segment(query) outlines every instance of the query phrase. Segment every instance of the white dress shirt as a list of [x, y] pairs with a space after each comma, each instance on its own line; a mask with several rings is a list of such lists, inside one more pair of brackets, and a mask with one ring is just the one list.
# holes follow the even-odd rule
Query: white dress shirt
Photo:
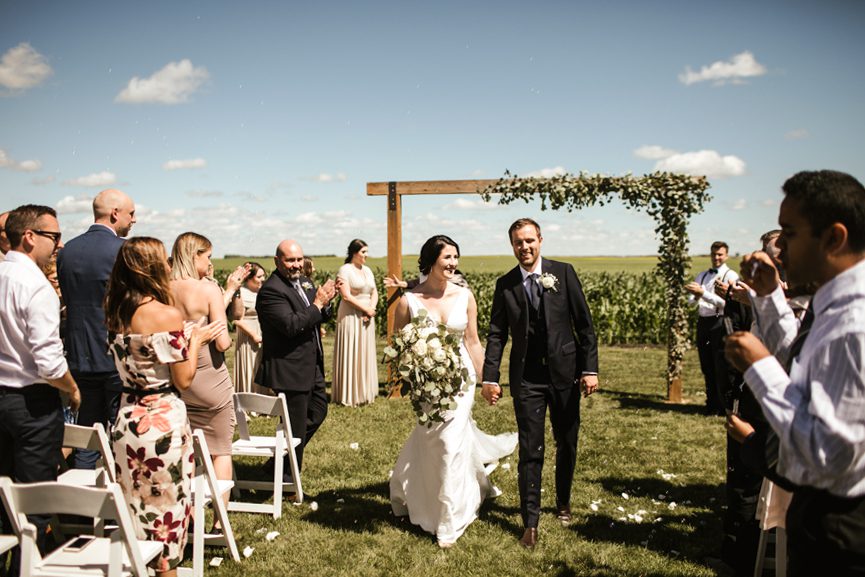
[[716, 279], [726, 283], [739, 280], [739, 275], [734, 271], [728, 268], [726, 264], [722, 264], [718, 269], [709, 269], [698, 274], [695, 280], [703, 289], [703, 293], [699, 298], [692, 294], [689, 298], [690, 303], [697, 303], [699, 316], [704, 317], [713, 317], [721, 315], [724, 311], [725, 301], [721, 296], [715, 294], [715, 283]]
[[[865, 260], [837, 276], [818, 290], [811, 303], [815, 317], [809, 334], [799, 355], [792, 364], [789, 377], [776, 357], [767, 357], [753, 364], [744, 375], [771, 426], [780, 438], [778, 473], [796, 484], [822, 489], [841, 497], [865, 496]], [[783, 298], [774, 294], [762, 301], [761, 325], [766, 331], [774, 320], [782, 320], [789, 324], [792, 313]], [[779, 328], [778, 333], [790, 334]]]
[[48, 379], [58, 379], [64, 376], [68, 368], [59, 334], [60, 312], [59, 298], [44, 274], [32, 259], [19, 251], [10, 251], [0, 266], [0, 387], [20, 388], [36, 383], [43, 383]]

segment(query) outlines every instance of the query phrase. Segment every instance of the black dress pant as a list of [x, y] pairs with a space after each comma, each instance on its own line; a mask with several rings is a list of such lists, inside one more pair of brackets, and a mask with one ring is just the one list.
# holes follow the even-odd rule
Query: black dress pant
[[728, 372], [727, 365], [724, 355], [724, 339], [725, 335], [722, 317], [704, 317], [700, 316], [697, 323], [697, 346], [701, 369], [704, 376], [706, 396], [706, 409], [708, 413], [719, 414], [724, 414], [722, 390], [726, 387], [728, 379]]
[[[295, 450], [299, 470], [302, 465], [303, 455], [305, 447], [326, 418], [328, 407], [324, 374], [317, 363], [314, 385], [310, 391], [276, 391], [285, 394], [293, 436], [302, 441]], [[284, 482], [292, 482], [290, 464], [288, 457], [284, 457]]]
[[569, 505], [576, 459], [580, 416], [580, 391], [577, 385], [562, 389], [557, 388], [550, 384], [535, 383], [522, 379], [519, 390], [513, 396], [518, 427], [519, 447], [519, 459], [518, 470], [522, 520], [525, 527], [537, 527], [541, 508], [541, 477], [544, 461], [546, 408], [550, 408], [550, 419], [556, 444], [556, 507]]
[[823, 576], [842, 577], [865, 576], [865, 496], [850, 498], [837, 497], [827, 492], [807, 487], [800, 487], [795, 490], [787, 513], [786, 524], [788, 539], [788, 576], [793, 577], [808, 577]]
[[[59, 391], [47, 384], [41, 383], [17, 389], [0, 386], [0, 476], [10, 476], [15, 482], [28, 483], [56, 480], [64, 429], [64, 422]], [[27, 516], [37, 529], [40, 549], [44, 550], [44, 535], [50, 516]], [[3, 534], [12, 534], [12, 529], [4, 507], [0, 506]], [[0, 575], [5, 570], [5, 556], [0, 556]], [[13, 574], [17, 574], [17, 560], [13, 558]]]
[[[113, 426], [117, 416], [122, 388], [122, 380], [117, 372], [97, 373], [74, 372], [73, 376], [79, 388], [81, 396], [81, 403], [76, 424], [89, 427], [96, 423], [102, 423], [107, 432]], [[95, 469], [96, 463], [99, 457], [99, 451], [75, 450], [74, 468], [85, 469]]]

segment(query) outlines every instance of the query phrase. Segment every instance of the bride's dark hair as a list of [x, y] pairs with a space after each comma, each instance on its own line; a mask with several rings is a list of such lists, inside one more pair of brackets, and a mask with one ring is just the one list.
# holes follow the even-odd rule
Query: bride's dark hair
[[456, 250], [458, 258], [460, 255], [459, 245], [449, 237], [445, 235], [435, 235], [427, 240], [422, 247], [420, 253], [418, 260], [419, 269], [422, 274], [428, 275], [432, 266], [436, 261], [441, 253], [444, 246], [448, 245], [453, 246]]

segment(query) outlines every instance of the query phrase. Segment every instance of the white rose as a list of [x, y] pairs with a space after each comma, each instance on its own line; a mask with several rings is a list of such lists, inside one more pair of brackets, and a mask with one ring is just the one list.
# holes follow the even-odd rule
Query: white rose
[[550, 289], [554, 287], [555, 283], [555, 282], [554, 278], [553, 278], [549, 276], [545, 277], [542, 277], [540, 280], [541, 285], [546, 289]]
[[443, 349], [439, 348], [439, 349], [433, 351], [432, 356], [435, 361], [441, 363], [447, 359], [447, 354]]
[[427, 342], [423, 340], [419, 340], [412, 345], [412, 350], [416, 355], [421, 356], [426, 355], [427, 351]]
[[428, 348], [433, 351], [440, 350], [442, 347], [441, 341], [437, 338], [432, 338], [434, 339], [429, 340], [427, 344]]

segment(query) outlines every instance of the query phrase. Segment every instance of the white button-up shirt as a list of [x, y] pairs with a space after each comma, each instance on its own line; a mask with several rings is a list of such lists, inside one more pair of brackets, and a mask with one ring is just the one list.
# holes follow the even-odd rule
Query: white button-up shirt
[[[798, 357], [793, 362], [788, 377], [776, 357], [767, 357], [753, 364], [744, 375], [771, 426], [780, 438], [778, 473], [796, 484], [822, 489], [841, 497], [865, 496], [865, 260], [837, 276], [818, 290], [811, 303], [815, 317], [809, 334]], [[774, 320], [783, 320], [790, 324], [788, 305], [775, 294], [762, 301], [760, 324], [766, 330]], [[789, 329], [779, 331], [788, 337]]]
[[697, 303], [699, 316], [704, 317], [714, 317], [722, 314], [725, 306], [725, 300], [720, 296], [715, 293], [715, 281], [720, 280], [726, 283], [739, 280], [739, 275], [734, 271], [728, 268], [726, 264], [722, 264], [717, 270], [713, 269], [709, 269], [698, 274], [695, 280], [703, 289], [703, 294], [699, 297], [692, 295], [688, 298], [690, 303]]
[[59, 298], [44, 274], [32, 259], [19, 251], [10, 251], [6, 256], [6, 260], [0, 263], [0, 386], [18, 388], [63, 377], [68, 369], [61, 340], [59, 336], [60, 306]]

